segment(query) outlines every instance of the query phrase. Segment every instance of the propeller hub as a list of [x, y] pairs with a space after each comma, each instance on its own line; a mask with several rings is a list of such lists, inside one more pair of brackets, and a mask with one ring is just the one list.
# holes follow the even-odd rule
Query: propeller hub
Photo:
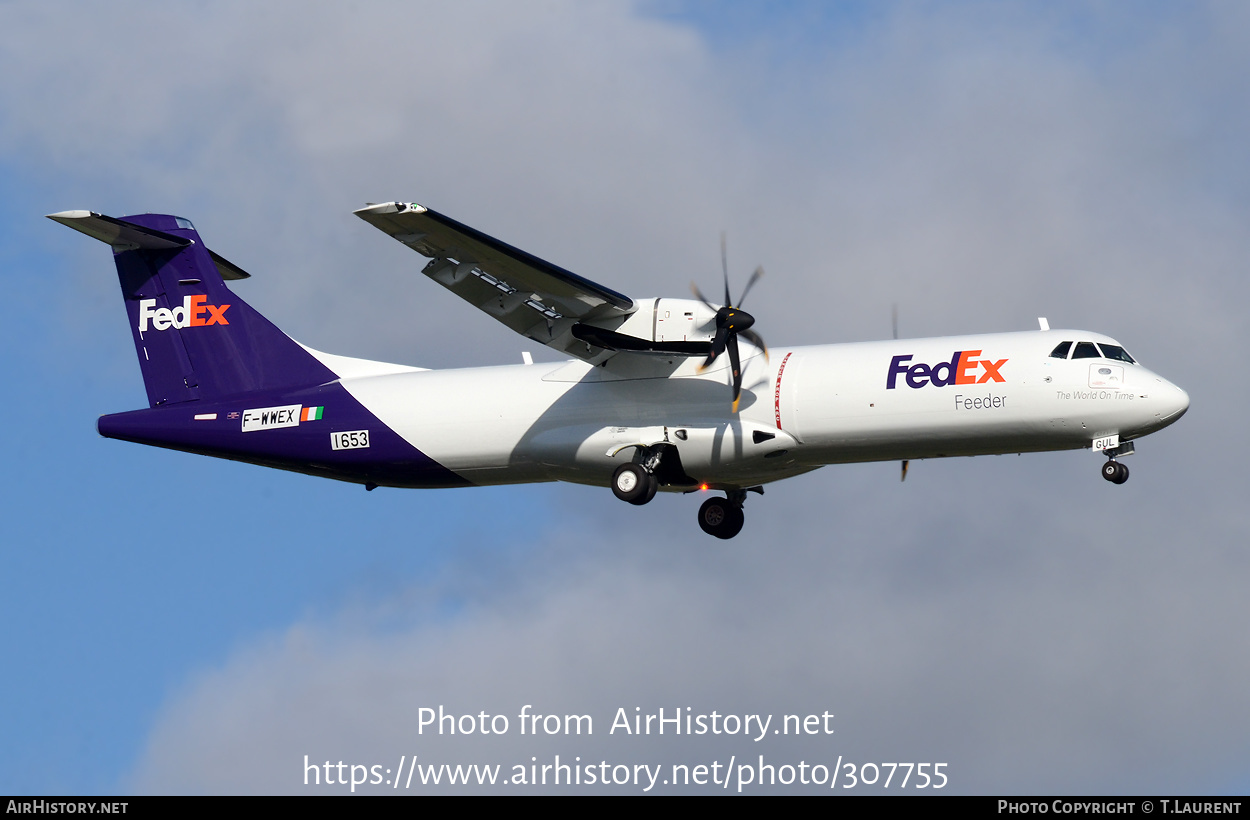
[[755, 322], [754, 316], [740, 309], [730, 306], [720, 307], [717, 313], [717, 328], [725, 328], [735, 333], [749, 329]]

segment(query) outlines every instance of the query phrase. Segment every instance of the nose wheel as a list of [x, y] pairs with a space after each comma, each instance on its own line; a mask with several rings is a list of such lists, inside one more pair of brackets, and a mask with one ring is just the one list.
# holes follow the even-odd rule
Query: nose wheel
[[745, 518], [741, 503], [730, 498], [709, 498], [701, 506], [698, 512], [698, 521], [701, 528], [705, 533], [721, 539], [732, 539], [742, 530]]
[[620, 465], [613, 474], [611, 485], [614, 495], [623, 501], [636, 505], [644, 505], [653, 499], [658, 489], [658, 481], [655, 475], [640, 464], [630, 462]]
[[1101, 467], [1101, 472], [1104, 479], [1118, 485], [1125, 483], [1129, 477], [1129, 471], [1126, 465], [1114, 460], [1109, 460]]

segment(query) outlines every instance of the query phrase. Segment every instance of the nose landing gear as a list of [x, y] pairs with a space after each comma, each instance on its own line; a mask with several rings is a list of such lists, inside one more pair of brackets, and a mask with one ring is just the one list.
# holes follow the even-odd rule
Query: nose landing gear
[[1101, 467], [1101, 472], [1104, 479], [1118, 485], [1125, 483], [1129, 477], [1129, 471], [1126, 465], [1112, 459], [1110, 459]]
[[[1104, 479], [1118, 485], [1123, 484], [1129, 479], [1129, 469], [1116, 458], [1131, 455], [1135, 452], [1134, 442], [1130, 441], [1118, 443], [1118, 437], [1105, 437], [1094, 441], [1094, 449], [1102, 452], [1108, 459], [1101, 468], [1101, 473]], [[1116, 444], [1111, 447], [1100, 447], [1099, 443]]]

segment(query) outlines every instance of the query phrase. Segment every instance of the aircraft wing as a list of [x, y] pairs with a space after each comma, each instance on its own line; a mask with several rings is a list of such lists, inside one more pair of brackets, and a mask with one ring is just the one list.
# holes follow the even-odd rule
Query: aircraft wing
[[615, 350], [573, 335], [573, 326], [589, 321], [610, 326], [637, 310], [634, 300], [543, 260], [420, 205], [395, 202], [367, 206], [354, 214], [430, 259], [422, 273], [522, 335], [560, 351], [597, 364], [614, 354]]

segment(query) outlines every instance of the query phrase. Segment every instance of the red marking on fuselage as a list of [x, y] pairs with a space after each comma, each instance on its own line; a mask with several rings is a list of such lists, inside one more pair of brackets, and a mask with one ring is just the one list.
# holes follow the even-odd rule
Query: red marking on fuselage
[[779, 367], [775, 388], [775, 420], [777, 429], [781, 431], [782, 425], [780, 411], [780, 391], [782, 378], [786, 364], [793, 352], [790, 352], [785, 355]]

